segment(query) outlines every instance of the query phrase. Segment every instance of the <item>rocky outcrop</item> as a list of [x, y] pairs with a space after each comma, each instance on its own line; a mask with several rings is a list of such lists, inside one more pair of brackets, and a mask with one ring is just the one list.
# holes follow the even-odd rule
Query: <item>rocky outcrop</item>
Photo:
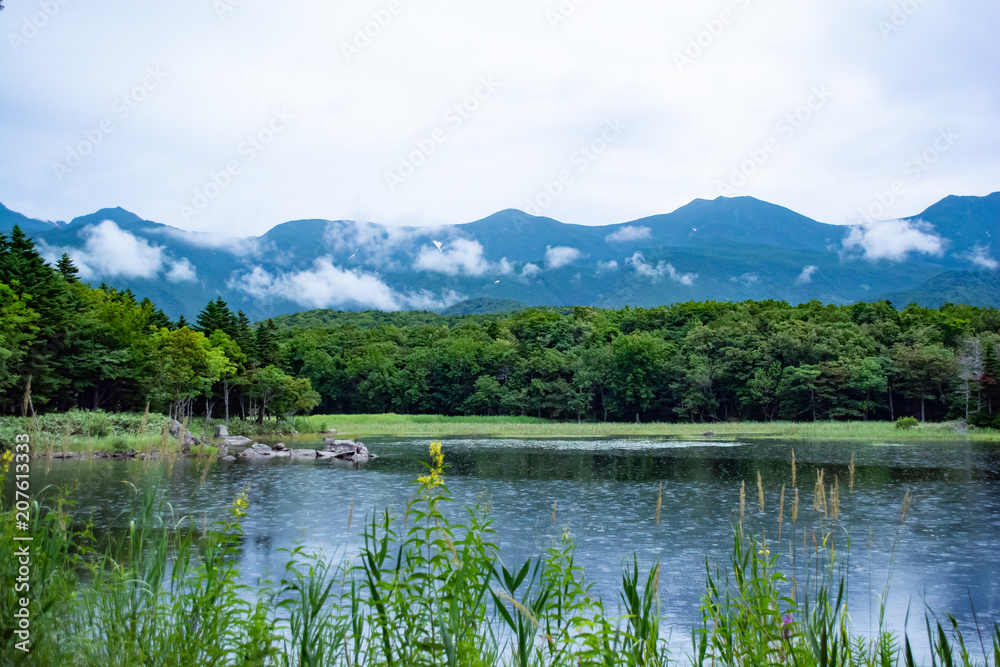
[[237, 456], [245, 459], [286, 458], [296, 460], [334, 459], [351, 462], [355, 464], [364, 464], [377, 457], [367, 449], [363, 443], [350, 440], [336, 440], [330, 439], [325, 449], [319, 451], [307, 448], [299, 449], [290, 449], [283, 443], [278, 443], [272, 447], [259, 443], [253, 443]]
[[225, 425], [219, 425], [215, 427], [213, 439], [225, 438], [229, 438], [228, 427]]
[[183, 430], [183, 440], [181, 443], [183, 452], [187, 452], [192, 445], [201, 445], [201, 440], [190, 433], [183, 424], [171, 418], [169, 425], [169, 434], [176, 439], [180, 437]]
[[368, 450], [366, 446], [362, 443], [351, 440], [336, 440], [332, 438], [325, 438], [324, 441], [327, 445], [324, 451], [331, 453], [332, 457], [343, 460], [350, 460], [360, 465], [378, 457]]

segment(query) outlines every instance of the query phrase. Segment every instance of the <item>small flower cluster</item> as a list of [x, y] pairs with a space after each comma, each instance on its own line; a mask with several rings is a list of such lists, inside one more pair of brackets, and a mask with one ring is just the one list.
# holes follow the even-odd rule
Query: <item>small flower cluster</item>
[[443, 476], [444, 459], [442, 451], [442, 442], [438, 441], [430, 443], [429, 449], [431, 461], [428, 465], [431, 474], [425, 476], [419, 477], [417, 481], [421, 484], [431, 488], [444, 485]]
[[240, 493], [234, 501], [232, 505], [231, 512], [235, 518], [241, 518], [247, 514], [246, 510], [249, 505], [249, 501], [247, 491], [245, 490]]

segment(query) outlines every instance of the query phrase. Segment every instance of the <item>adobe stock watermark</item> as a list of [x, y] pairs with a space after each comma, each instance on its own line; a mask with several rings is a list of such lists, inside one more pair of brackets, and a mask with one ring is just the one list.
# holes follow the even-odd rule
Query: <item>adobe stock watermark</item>
[[148, 66], [145, 71], [145, 75], [138, 84], [115, 99], [110, 106], [111, 115], [105, 117], [94, 126], [83, 131], [81, 140], [66, 147], [63, 161], [54, 161], [51, 166], [55, 175], [60, 182], [79, 167], [117, 128], [121, 122], [125, 120], [148, 99], [151, 93], [158, 88], [169, 75], [158, 66]]
[[783, 115], [775, 125], [776, 133], [757, 146], [746, 151], [747, 159], [731, 170], [728, 181], [718, 181], [718, 192], [720, 196], [733, 197], [738, 190], [748, 184], [751, 178], [770, 161], [771, 157], [779, 152], [783, 141], [789, 141], [827, 104], [834, 95], [825, 84], [812, 87], [804, 102], [793, 110]]
[[23, 19], [19, 32], [12, 31], [8, 33], [8, 38], [15, 55], [42, 31], [59, 12], [63, 6], [67, 5], [72, 0], [42, 0], [38, 5], [38, 10], [29, 17]]
[[185, 223], [201, 213], [231, 185], [235, 177], [241, 174], [245, 167], [256, 160], [275, 140], [281, 134], [290, 126], [295, 116], [285, 109], [273, 111], [272, 116], [260, 130], [248, 136], [238, 145], [236, 153], [243, 159], [229, 161], [223, 168], [210, 174], [204, 185], [194, 188], [190, 204], [179, 204], [179, 211]]
[[960, 136], [951, 126], [939, 129], [933, 141], [924, 149], [904, 161], [900, 168], [901, 178], [894, 179], [886, 188], [877, 190], [868, 204], [857, 209], [854, 224], [871, 223], [884, 219], [890, 208], [906, 192], [908, 184], [919, 182], [932, 166], [959, 141]]
[[560, 25], [567, 22], [570, 18], [574, 16], [579, 8], [585, 4], [586, 0], [561, 0], [555, 7], [546, 10], [545, 17], [550, 27], [553, 31], [557, 30]]
[[887, 18], [881, 19], [877, 22], [877, 26], [884, 40], [887, 40], [904, 26], [927, 4], [928, 0], [903, 0], [893, 4], [891, 13]]
[[673, 52], [673, 58], [678, 71], [682, 73], [710, 49], [732, 24], [734, 24], [741, 14], [750, 8], [753, 0], [733, 0], [736, 9], [727, 8], [722, 10], [716, 17], [703, 21], [703, 29], [688, 37], [686, 45], [682, 50]]
[[472, 93], [450, 107], [443, 116], [444, 125], [437, 127], [422, 138], [414, 140], [414, 149], [398, 156], [398, 163], [395, 169], [384, 173], [385, 181], [391, 192], [394, 192], [437, 152], [438, 148], [446, 142], [451, 134], [461, 128], [483, 104], [494, 95], [501, 85], [491, 74], [480, 77]]
[[219, 20], [224, 20], [238, 8], [243, 4], [244, 0], [213, 0], [213, 7]]
[[34, 540], [31, 534], [30, 455], [31, 438], [26, 432], [15, 435], [14, 453], [6, 452], [0, 465], [0, 481], [4, 481], [12, 460], [15, 464], [14, 499], [14, 526], [17, 532], [12, 536], [16, 548], [12, 549], [13, 566], [8, 569], [17, 573], [13, 580], [5, 583], [13, 588], [13, 597], [14, 604], [13, 619], [4, 619], [18, 640], [14, 644], [15, 648], [26, 653], [30, 653], [31, 637], [31, 613], [30, 584], [32, 573], [32, 557], [29, 543]]
[[585, 173], [593, 164], [599, 160], [622, 135], [629, 126], [616, 117], [607, 120], [599, 134], [571, 154], [569, 161], [573, 169], [561, 169], [552, 180], [542, 181], [538, 192], [527, 200], [524, 211], [531, 215], [539, 216], [570, 188], [575, 182], [577, 175]]
[[351, 63], [367, 49], [392, 24], [398, 15], [402, 13], [407, 3], [402, 0], [389, 0], [383, 8], [371, 12], [370, 19], [362, 25], [356, 26], [350, 40], [341, 42], [340, 49], [347, 63]]

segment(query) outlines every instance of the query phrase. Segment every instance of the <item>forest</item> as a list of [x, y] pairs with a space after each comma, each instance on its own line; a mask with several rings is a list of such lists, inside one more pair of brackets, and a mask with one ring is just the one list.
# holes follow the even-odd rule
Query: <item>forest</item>
[[0, 237], [0, 414], [88, 409], [141, 412], [145, 406], [174, 415], [263, 420], [319, 410], [329, 413], [396, 413], [458, 415], [525, 415], [573, 421], [882, 420], [910, 416], [923, 420], [963, 419], [977, 426], [1000, 427], [1000, 310], [950, 304], [934, 310], [911, 305], [899, 310], [886, 301], [837, 306], [813, 301], [795, 306], [783, 301], [687, 302], [647, 309], [539, 308], [495, 315], [439, 316], [432, 313], [336, 313], [336, 317], [303, 316], [253, 323], [218, 298], [208, 303], [193, 322], [172, 321], [150, 301], [101, 283], [96, 289], [82, 282], [68, 255], [51, 267], [19, 227]]

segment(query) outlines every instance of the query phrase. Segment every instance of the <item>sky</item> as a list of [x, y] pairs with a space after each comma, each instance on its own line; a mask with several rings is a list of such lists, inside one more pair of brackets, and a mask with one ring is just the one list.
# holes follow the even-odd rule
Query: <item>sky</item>
[[724, 0], [701, 2], [618, 0], [378, 0], [349, 2], [226, 0], [147, 2], [99, 0], [5, 0], [0, 25], [0, 203], [31, 217], [63, 221], [115, 205], [180, 229], [236, 236], [259, 235], [280, 222], [304, 218], [351, 219], [399, 226], [466, 223], [511, 207], [581, 225], [613, 224], [673, 210], [696, 198], [750, 195], [825, 222], [843, 224], [914, 215], [949, 194], [984, 195], [1000, 189], [1000, 3], [990, 0]]

